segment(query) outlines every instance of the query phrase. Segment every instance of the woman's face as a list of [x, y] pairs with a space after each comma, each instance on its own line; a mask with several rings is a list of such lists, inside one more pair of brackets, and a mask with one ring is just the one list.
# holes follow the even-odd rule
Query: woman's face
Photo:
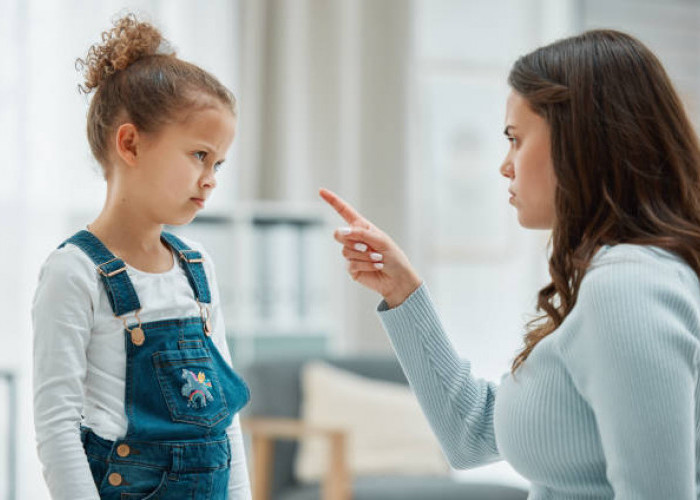
[[550, 140], [550, 128], [544, 118], [534, 112], [524, 98], [513, 90], [510, 94], [506, 104], [505, 133], [510, 143], [509, 150], [499, 172], [510, 180], [509, 191], [511, 195], [510, 202], [518, 211], [518, 220], [522, 227], [533, 229], [549, 229], [553, 227], [555, 215], [554, 202], [556, 182], [551, 155]]

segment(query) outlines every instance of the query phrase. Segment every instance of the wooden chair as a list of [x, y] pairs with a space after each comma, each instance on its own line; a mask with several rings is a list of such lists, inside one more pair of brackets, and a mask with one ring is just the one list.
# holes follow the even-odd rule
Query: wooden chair
[[275, 441], [281, 439], [297, 441], [306, 436], [321, 436], [327, 439], [329, 446], [328, 468], [321, 483], [322, 500], [350, 500], [352, 496], [351, 489], [351, 480], [347, 456], [347, 433], [341, 429], [314, 427], [304, 424], [301, 420], [288, 418], [269, 418], [253, 417], [240, 419], [243, 431], [250, 434], [252, 442], [252, 487], [254, 500], [270, 500], [270, 489], [273, 458]]

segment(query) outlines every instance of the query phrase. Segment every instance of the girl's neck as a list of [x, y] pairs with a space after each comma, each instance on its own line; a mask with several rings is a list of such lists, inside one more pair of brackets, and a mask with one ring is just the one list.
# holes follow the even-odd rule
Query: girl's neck
[[114, 213], [108, 210], [103, 210], [97, 218], [88, 225], [88, 230], [104, 243], [112, 252], [123, 257], [141, 255], [162, 255], [167, 246], [161, 241], [160, 236], [163, 225], [155, 223], [147, 223], [141, 220]]

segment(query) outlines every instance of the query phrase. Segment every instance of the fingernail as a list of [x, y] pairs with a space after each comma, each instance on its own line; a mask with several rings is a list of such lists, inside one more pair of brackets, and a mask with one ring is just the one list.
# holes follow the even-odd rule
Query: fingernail
[[354, 246], [355, 250], [359, 251], [360, 252], [365, 252], [367, 249], [368, 248], [366, 244], [360, 243], [356, 243]]
[[338, 230], [341, 235], [347, 235], [351, 233], [352, 231], [353, 230], [349, 227], [342, 227], [338, 229]]
[[384, 264], [382, 263], [374, 263], [374, 267], [377, 269], [382, 269], [384, 266]]
[[370, 255], [371, 260], [378, 261], [382, 260], [383, 256], [382, 254], [373, 252]]

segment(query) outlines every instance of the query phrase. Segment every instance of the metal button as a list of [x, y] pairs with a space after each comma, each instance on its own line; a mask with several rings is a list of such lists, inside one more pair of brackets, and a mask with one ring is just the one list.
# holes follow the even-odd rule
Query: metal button
[[131, 330], [131, 339], [133, 344], [137, 346], [141, 346], [144, 343], [145, 339], [145, 335], [142, 329], [138, 327], [137, 327]]
[[129, 455], [130, 453], [130, 447], [126, 444], [120, 444], [117, 448], [117, 454], [121, 457], [125, 457]]
[[122, 482], [122, 476], [118, 473], [111, 473], [108, 478], [110, 485], [115, 486], [119, 486]]

